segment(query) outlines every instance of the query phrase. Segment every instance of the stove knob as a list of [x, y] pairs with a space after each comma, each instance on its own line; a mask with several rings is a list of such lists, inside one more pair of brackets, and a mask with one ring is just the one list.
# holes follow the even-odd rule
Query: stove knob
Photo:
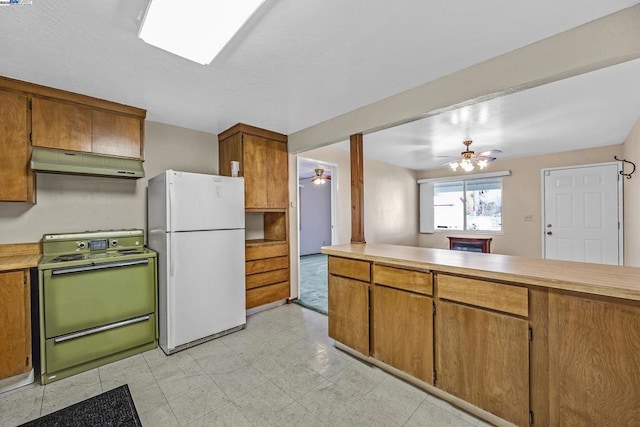
[[86, 245], [87, 244], [83, 241], [79, 241], [78, 243], [77, 241], [77, 248], [80, 249], [85, 249]]
[[111, 246], [114, 247], [118, 246], [118, 240], [115, 240], [115, 239], [111, 241]]

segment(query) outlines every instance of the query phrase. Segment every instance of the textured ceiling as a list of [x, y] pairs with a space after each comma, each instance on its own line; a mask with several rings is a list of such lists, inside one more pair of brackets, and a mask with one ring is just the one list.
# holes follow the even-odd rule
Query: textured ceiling
[[[210, 65], [202, 66], [145, 44], [136, 36], [147, 0], [34, 0], [31, 6], [0, 6], [0, 75], [42, 84], [147, 109], [149, 120], [217, 133], [238, 122], [243, 122], [288, 134], [469, 66], [638, 3], [630, 0], [577, 0], [522, 2], [503, 0], [461, 0], [457, 1], [327, 0], [320, 1], [266, 0], [262, 7]], [[493, 147], [500, 142], [486, 142]]]
[[[474, 140], [471, 149], [477, 152], [498, 149], [504, 151], [500, 158], [505, 159], [623, 143], [632, 127], [640, 117], [640, 59], [614, 66], [454, 110], [364, 136], [364, 153], [365, 157], [416, 170], [422, 170], [440, 167], [448, 160], [444, 156], [459, 155], [465, 148], [462, 142], [466, 139]], [[349, 142], [345, 141], [336, 145], [342, 150], [349, 151]]]

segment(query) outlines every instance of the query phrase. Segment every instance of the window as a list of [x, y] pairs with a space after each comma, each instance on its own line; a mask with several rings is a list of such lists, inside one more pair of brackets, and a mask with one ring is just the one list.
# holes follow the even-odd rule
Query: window
[[509, 171], [484, 174], [477, 174], [472, 178], [463, 179], [449, 178], [420, 180], [420, 233], [432, 233], [438, 230], [446, 230], [494, 232], [502, 232], [502, 176], [510, 175]]
[[502, 231], [502, 178], [496, 178], [485, 179], [443, 182], [434, 183], [433, 205], [434, 209], [434, 229], [492, 231]]

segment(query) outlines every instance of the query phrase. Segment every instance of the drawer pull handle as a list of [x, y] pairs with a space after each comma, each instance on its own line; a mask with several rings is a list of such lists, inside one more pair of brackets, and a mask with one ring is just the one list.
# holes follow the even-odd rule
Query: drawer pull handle
[[65, 268], [57, 269], [52, 270], [52, 275], [59, 275], [82, 272], [92, 271], [105, 269], [112, 268], [132, 266], [139, 265], [145, 265], [149, 263], [149, 261], [146, 257], [145, 259], [126, 261], [105, 263], [82, 266]]
[[54, 339], [54, 343], [59, 343], [82, 337], [98, 333], [141, 322], [149, 320], [151, 316], [148, 315], [144, 316], [119, 322], [95, 328], [59, 337]]

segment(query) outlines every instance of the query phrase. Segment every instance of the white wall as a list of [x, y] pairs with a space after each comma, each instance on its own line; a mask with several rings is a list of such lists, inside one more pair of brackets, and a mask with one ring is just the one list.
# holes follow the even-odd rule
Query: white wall
[[[493, 234], [474, 234], [473, 236], [492, 238], [491, 251], [495, 253], [533, 257], [538, 258], [542, 257], [542, 232], [541, 169], [547, 168], [596, 163], [611, 162], [614, 156], [622, 153], [622, 145], [609, 146], [508, 160], [499, 160], [490, 164], [487, 172], [509, 170], [513, 173], [503, 178], [503, 233]], [[449, 245], [447, 236], [464, 235], [450, 231], [420, 235], [420, 246], [448, 249]], [[447, 169], [420, 172], [419, 178], [430, 178], [457, 175], [464, 176], [464, 172], [455, 173]], [[533, 215], [533, 221], [524, 221], [525, 215]]]
[[101, 229], [146, 228], [146, 189], [148, 179], [167, 169], [172, 169], [206, 173], [218, 173], [218, 144], [216, 135], [148, 121], [145, 128], [145, 178], [131, 181], [122, 179], [48, 174], [37, 174], [37, 204], [0, 202], [0, 244], [32, 242], [40, 241], [43, 234], [70, 232]]
[[[630, 179], [623, 179], [624, 197], [624, 233], [625, 237], [624, 246], [624, 265], [640, 267], [640, 225], [639, 221], [640, 217], [640, 121], [639, 119], [624, 143], [622, 157], [635, 163], [637, 169]], [[624, 164], [624, 170], [625, 174], [631, 172], [632, 166], [628, 164]]]
[[412, 246], [418, 246], [419, 216], [419, 188], [416, 182], [417, 176], [415, 171], [366, 158], [366, 138], [365, 136], [364, 156], [364, 210], [365, 240], [369, 243], [379, 243]]

